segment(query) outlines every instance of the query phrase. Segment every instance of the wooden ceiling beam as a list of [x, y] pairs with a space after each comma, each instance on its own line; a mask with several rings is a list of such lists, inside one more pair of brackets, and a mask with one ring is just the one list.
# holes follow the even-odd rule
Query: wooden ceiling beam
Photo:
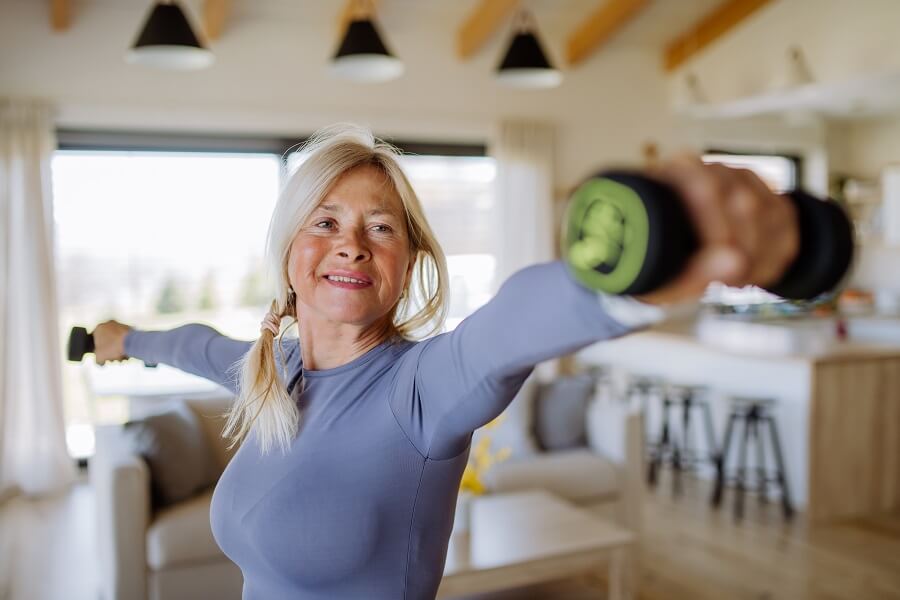
[[574, 65], [588, 57], [649, 5], [649, 0], [606, 0], [567, 37], [566, 49], [566, 58], [569, 65]]
[[230, 0], [205, 0], [203, 10], [203, 26], [205, 34], [208, 40], [212, 41], [217, 39], [221, 36], [230, 12]]
[[664, 64], [666, 71], [673, 71], [701, 50], [739, 25], [758, 10], [769, 4], [772, 0], [726, 0], [705, 16], [690, 29], [672, 40], [667, 46], [664, 52]]
[[456, 39], [456, 51], [459, 59], [466, 59], [475, 54], [519, 4], [519, 0], [481, 0], [458, 29]]
[[71, 5], [70, 0], [50, 0], [50, 8], [51, 26], [54, 31], [61, 32], [67, 30], [71, 23]]

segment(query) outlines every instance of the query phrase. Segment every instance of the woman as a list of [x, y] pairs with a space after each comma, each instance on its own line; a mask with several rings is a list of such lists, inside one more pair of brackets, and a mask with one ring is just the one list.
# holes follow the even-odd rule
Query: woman
[[[624, 333], [660, 317], [660, 305], [696, 300], [710, 281], [763, 285], [775, 281], [798, 250], [794, 208], [747, 172], [704, 166], [695, 159], [679, 159], [655, 173], [680, 189], [702, 240], [701, 249], [682, 275], [664, 288], [639, 299], [604, 297], [577, 285], [560, 261], [527, 267], [510, 277], [493, 299], [450, 332], [415, 342], [414, 331], [434, 332], [446, 314], [446, 261], [392, 149], [362, 129], [338, 128], [318, 136], [307, 149], [307, 160], [291, 175], [274, 209], [268, 236], [268, 258], [276, 283], [276, 297], [255, 343], [232, 340], [203, 325], [192, 324], [164, 332], [138, 331], [112, 321], [94, 330], [98, 363], [131, 357], [168, 364], [218, 382], [238, 395], [223, 434], [242, 444], [215, 487], [210, 516], [216, 543], [243, 570], [245, 599], [434, 598], [441, 579], [460, 479], [467, 460], [472, 432], [502, 413], [536, 363]], [[298, 338], [282, 342], [274, 340], [286, 315], [298, 322]]]

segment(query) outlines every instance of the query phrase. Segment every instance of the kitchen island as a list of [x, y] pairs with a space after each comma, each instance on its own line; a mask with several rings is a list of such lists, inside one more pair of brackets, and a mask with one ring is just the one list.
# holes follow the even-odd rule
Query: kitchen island
[[[777, 403], [774, 411], [783, 448], [792, 501], [814, 521], [900, 510], [900, 337], [883, 336], [876, 342], [854, 336], [855, 330], [864, 331], [863, 322], [848, 321], [848, 340], [837, 339], [833, 318], [797, 319], [760, 323], [708, 316], [671, 322], [615, 340], [595, 344], [581, 351], [576, 358], [582, 363], [612, 365], [630, 373], [659, 376], [672, 383], [708, 386], [719, 442], [727, 415], [729, 395], [773, 398]], [[736, 456], [733, 445], [729, 462]]]

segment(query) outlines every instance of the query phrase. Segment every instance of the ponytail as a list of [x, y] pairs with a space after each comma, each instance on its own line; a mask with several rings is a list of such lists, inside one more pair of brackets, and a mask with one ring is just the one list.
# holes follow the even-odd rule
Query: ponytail
[[[273, 330], [266, 326], [264, 321], [259, 338], [236, 366], [241, 372], [239, 394], [227, 415], [227, 419], [222, 435], [230, 439], [229, 450], [242, 441], [253, 427], [258, 428], [257, 435], [262, 453], [267, 454], [274, 442], [278, 444], [285, 454], [299, 428], [300, 413], [295, 402], [286, 391], [287, 367], [281, 344], [283, 331], [277, 335], [278, 345], [284, 377], [284, 383], [278, 380], [274, 346], [276, 336]], [[276, 300], [272, 301], [269, 314], [275, 330], [280, 330], [280, 319], [286, 316], [295, 317], [295, 293], [291, 289], [287, 300], [281, 308]], [[296, 385], [302, 386], [304, 379], [300, 379]]]

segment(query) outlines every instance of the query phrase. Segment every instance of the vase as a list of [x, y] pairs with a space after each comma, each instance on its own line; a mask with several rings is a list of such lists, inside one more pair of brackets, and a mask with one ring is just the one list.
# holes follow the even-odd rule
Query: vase
[[471, 492], [461, 491], [458, 495], [453, 524], [452, 534], [464, 533], [469, 532], [471, 508], [471, 504], [474, 496]]

